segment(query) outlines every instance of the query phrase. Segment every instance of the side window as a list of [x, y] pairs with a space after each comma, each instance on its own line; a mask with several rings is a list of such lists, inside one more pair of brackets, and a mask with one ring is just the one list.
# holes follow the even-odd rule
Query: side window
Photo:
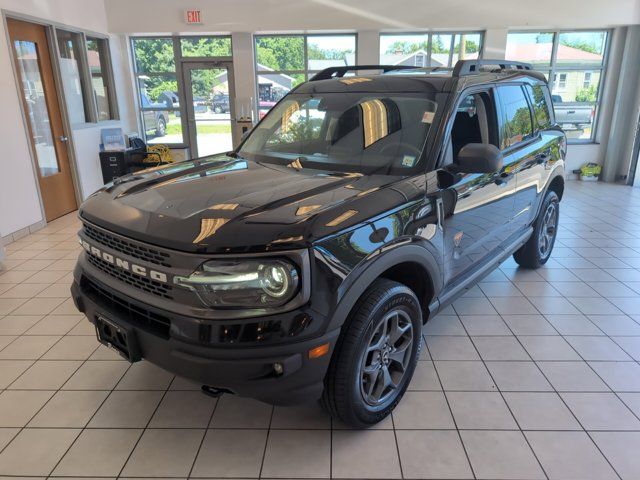
[[470, 143], [476, 143], [493, 144], [497, 146], [497, 141], [498, 137], [496, 116], [493, 97], [489, 92], [478, 92], [464, 97], [456, 109], [454, 121], [451, 132], [451, 149], [446, 154], [449, 158], [445, 158], [445, 163], [451, 163], [457, 156], [462, 147]]
[[543, 130], [551, 127], [551, 118], [549, 104], [548, 104], [544, 89], [542, 85], [526, 85], [526, 89], [533, 107], [535, 119], [539, 130]]
[[505, 129], [501, 141], [501, 149], [507, 148], [525, 140], [531, 137], [533, 133], [533, 128], [530, 108], [521, 85], [505, 85], [498, 88], [499, 94], [504, 112]]

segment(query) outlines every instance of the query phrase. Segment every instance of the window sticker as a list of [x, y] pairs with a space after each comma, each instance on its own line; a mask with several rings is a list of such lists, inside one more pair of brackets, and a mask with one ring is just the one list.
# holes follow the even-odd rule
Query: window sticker
[[425, 111], [422, 117], [422, 123], [432, 124], [435, 114], [435, 112], [427, 111]]
[[408, 168], [413, 167], [415, 163], [416, 157], [411, 155], [404, 155], [402, 161], [402, 166]]

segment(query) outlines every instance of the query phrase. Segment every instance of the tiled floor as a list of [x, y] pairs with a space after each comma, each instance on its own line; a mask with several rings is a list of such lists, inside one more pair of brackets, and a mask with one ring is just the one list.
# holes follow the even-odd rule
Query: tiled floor
[[199, 394], [197, 386], [144, 362], [130, 365], [96, 343], [91, 325], [75, 311], [67, 293], [77, 249], [75, 235], [78, 224], [73, 215], [54, 222], [41, 231], [9, 246], [7, 269], [0, 278], [0, 476], [233, 478], [390, 478], [577, 479], [640, 478], [640, 194], [640, 190], [614, 185], [569, 183], [562, 205], [561, 228], [553, 257], [545, 268], [535, 271], [520, 270], [510, 259], [425, 327], [426, 349], [409, 391], [391, 419], [368, 431], [351, 431], [332, 421], [314, 406], [276, 408], [250, 400], [226, 396], [217, 401]]

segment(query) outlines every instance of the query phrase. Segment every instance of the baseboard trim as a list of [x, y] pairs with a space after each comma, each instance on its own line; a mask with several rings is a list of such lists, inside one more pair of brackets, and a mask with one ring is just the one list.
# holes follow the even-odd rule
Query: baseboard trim
[[45, 220], [40, 221], [35, 223], [5, 236], [0, 237], [0, 245], [6, 246], [16, 241], [40, 230], [44, 228], [47, 224]]

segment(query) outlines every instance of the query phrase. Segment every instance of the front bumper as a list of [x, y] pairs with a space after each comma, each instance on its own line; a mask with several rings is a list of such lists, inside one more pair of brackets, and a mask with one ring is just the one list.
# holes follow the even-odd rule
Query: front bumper
[[[209, 386], [227, 390], [236, 394], [275, 404], [291, 404], [318, 399], [323, 391], [323, 380], [340, 330], [336, 330], [314, 338], [297, 341], [293, 338], [283, 344], [245, 347], [239, 345], [209, 345], [198, 342], [198, 338], [181, 337], [179, 333], [187, 331], [203, 331], [201, 319], [180, 316], [175, 322], [180, 325], [180, 330], [158, 328], [158, 322], [140, 320], [158, 318], [173, 320], [172, 316], [128, 297], [89, 277], [78, 268], [71, 288], [72, 296], [77, 307], [93, 324], [100, 315], [126, 329], [134, 332], [141, 357], [175, 374]], [[330, 342], [330, 353], [319, 358], [308, 359], [309, 349]], [[120, 302], [125, 302], [130, 306], [128, 311], [119, 304], [108, 300], [107, 293], [118, 296]], [[277, 362], [283, 366], [282, 373], [277, 375], [273, 366]], [[194, 328], [184, 328], [190, 324]], [[145, 311], [146, 317], [139, 313]], [[130, 315], [133, 310], [137, 315]]]

